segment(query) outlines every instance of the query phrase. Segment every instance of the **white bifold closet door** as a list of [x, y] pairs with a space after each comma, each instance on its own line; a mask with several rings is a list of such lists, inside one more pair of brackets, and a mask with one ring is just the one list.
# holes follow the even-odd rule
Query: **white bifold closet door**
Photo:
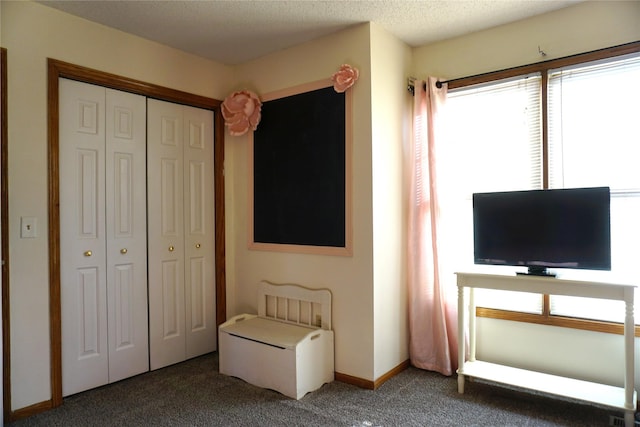
[[148, 99], [148, 110], [148, 229], [150, 366], [156, 369], [216, 350], [214, 246], [213, 112], [157, 100]]
[[145, 97], [60, 78], [59, 157], [61, 306], [62, 342], [62, 389], [65, 396], [126, 378], [149, 370], [148, 354], [146, 198], [146, 101]]

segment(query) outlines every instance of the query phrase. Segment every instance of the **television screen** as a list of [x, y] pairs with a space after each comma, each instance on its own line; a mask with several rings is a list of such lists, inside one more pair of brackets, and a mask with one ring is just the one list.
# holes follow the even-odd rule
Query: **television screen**
[[610, 217], [610, 191], [608, 187], [584, 188], [482, 193], [473, 194], [474, 260], [475, 264], [527, 266], [530, 274], [549, 274], [547, 268], [560, 268], [606, 270], [611, 270]]

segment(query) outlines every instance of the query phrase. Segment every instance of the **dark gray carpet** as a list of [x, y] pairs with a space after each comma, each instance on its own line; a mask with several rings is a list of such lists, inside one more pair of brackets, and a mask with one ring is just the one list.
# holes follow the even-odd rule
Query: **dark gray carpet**
[[554, 399], [478, 382], [467, 382], [465, 395], [458, 394], [456, 378], [412, 368], [406, 370], [392, 378], [375, 391], [361, 389], [341, 382], [333, 382], [297, 401], [270, 390], [261, 389], [236, 378], [224, 376], [218, 373], [218, 359], [215, 353], [66, 398], [62, 407], [9, 424], [16, 427], [31, 426], [330, 426], [609, 426], [609, 415], [623, 416], [615, 411], [579, 403]]

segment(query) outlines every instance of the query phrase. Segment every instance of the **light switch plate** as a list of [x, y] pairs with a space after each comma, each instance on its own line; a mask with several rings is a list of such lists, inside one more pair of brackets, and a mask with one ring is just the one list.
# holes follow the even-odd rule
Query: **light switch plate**
[[21, 217], [21, 238], [37, 238], [37, 219], [34, 217]]

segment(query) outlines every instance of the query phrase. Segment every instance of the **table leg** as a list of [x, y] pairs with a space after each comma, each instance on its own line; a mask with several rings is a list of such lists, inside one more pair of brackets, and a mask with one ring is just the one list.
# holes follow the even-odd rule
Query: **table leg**
[[464, 374], [462, 374], [465, 361], [465, 294], [463, 286], [458, 286], [458, 362], [458, 392], [462, 394], [464, 391], [464, 385], [465, 381]]
[[625, 297], [625, 318], [624, 329], [625, 351], [625, 406], [627, 409], [625, 412], [625, 427], [633, 427], [635, 424], [635, 410], [636, 404], [633, 400], [635, 386], [634, 382], [635, 376], [635, 358], [634, 354], [635, 346], [634, 330], [635, 332], [634, 311], [634, 289], [626, 290]]
[[635, 425], [635, 415], [634, 411], [630, 411], [629, 410], [625, 411], [625, 427], [634, 427]]
[[458, 374], [458, 393], [463, 394], [464, 392], [465, 380], [465, 376], [462, 374]]

